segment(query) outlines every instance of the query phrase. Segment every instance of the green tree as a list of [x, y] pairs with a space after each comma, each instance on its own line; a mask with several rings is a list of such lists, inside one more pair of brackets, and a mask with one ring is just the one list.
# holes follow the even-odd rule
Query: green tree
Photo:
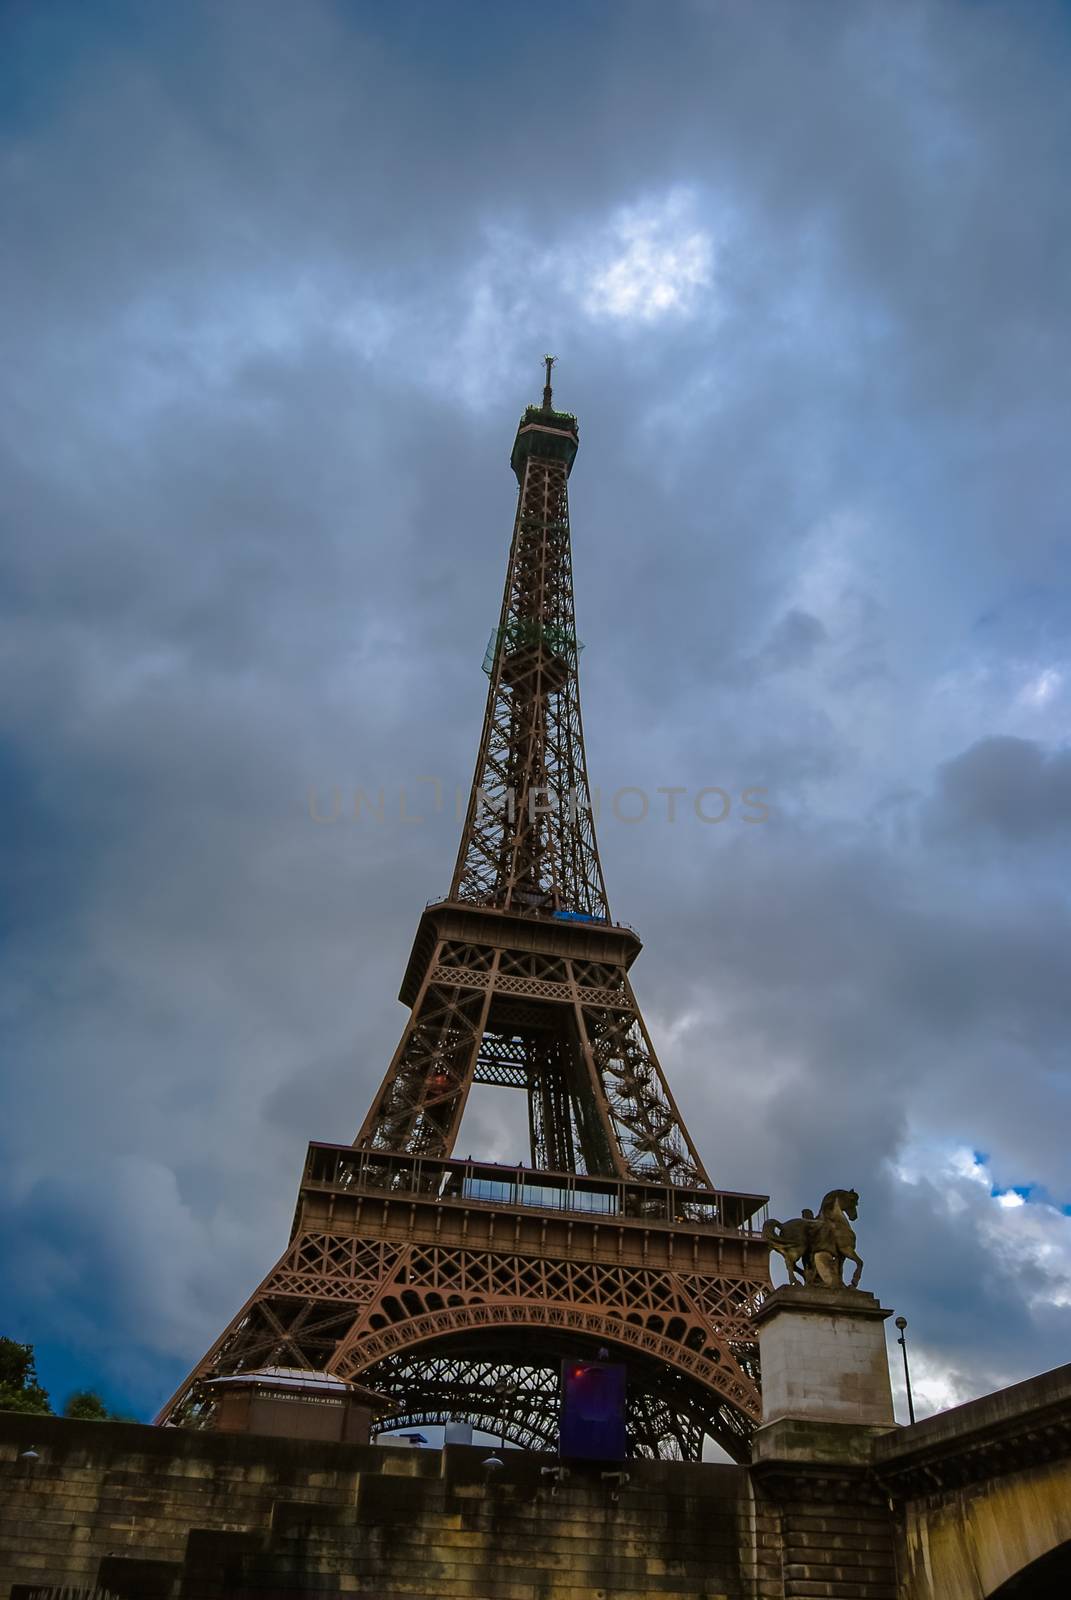
[[100, 1421], [100, 1420], [129, 1422], [138, 1420], [125, 1414], [109, 1410], [99, 1394], [91, 1390], [83, 1390], [72, 1393], [67, 1400], [63, 1412], [64, 1417], [76, 1420]]
[[0, 1337], [0, 1410], [50, 1415], [52, 1411], [47, 1392], [37, 1380], [33, 1345], [19, 1343], [6, 1337]]
[[110, 1414], [100, 1396], [91, 1390], [73, 1392], [67, 1400], [62, 1413], [66, 1418], [80, 1420], [109, 1420]]

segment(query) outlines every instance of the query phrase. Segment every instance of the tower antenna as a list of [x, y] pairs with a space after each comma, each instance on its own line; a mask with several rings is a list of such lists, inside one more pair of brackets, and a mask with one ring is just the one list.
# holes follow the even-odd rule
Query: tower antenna
[[556, 363], [557, 357], [548, 354], [543, 357], [546, 370], [546, 380], [543, 395], [543, 410], [552, 410], [552, 395], [551, 378], [552, 368]]

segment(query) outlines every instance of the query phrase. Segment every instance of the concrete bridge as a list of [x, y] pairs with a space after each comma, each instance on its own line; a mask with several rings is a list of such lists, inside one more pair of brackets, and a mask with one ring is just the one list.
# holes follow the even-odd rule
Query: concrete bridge
[[1071, 1595], [1071, 1369], [1069, 1365], [884, 1436], [872, 1448], [872, 1473], [887, 1491], [895, 1509], [898, 1600], [1067, 1600]]

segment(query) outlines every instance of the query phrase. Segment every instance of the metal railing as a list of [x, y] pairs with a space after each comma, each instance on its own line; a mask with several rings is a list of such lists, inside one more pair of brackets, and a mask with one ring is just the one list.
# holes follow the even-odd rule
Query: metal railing
[[[516, 910], [472, 899], [452, 899], [448, 896], [429, 899], [425, 904], [425, 910], [437, 907], [457, 907], [495, 914], [516, 915]], [[579, 919], [573, 926], [588, 926], [597, 930], [623, 930], [637, 934], [634, 925], [622, 921], [597, 917]], [[536, 917], [543, 916], [548, 923], [555, 919], [552, 911], [534, 913]], [[529, 914], [527, 920], [532, 920], [532, 914]]]
[[306, 1186], [379, 1196], [411, 1194], [450, 1204], [529, 1209], [642, 1222], [707, 1226], [748, 1234], [760, 1233], [766, 1210], [766, 1197], [726, 1191], [686, 1188], [643, 1180], [538, 1171], [530, 1168], [475, 1161], [443, 1159], [314, 1143], [309, 1146], [305, 1175]]

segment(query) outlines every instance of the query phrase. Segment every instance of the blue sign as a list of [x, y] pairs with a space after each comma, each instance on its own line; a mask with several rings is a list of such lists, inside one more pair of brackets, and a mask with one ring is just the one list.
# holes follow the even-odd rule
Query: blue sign
[[625, 1409], [626, 1393], [626, 1370], [623, 1364], [602, 1361], [573, 1360], [562, 1363], [562, 1389], [559, 1440], [559, 1455], [564, 1459], [619, 1461], [626, 1457]]

